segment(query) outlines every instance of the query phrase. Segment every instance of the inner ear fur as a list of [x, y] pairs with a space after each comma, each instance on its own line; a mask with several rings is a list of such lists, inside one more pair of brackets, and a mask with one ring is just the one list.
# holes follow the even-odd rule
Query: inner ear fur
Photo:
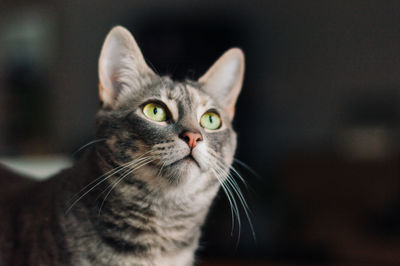
[[113, 106], [122, 88], [120, 84], [127, 84], [132, 85], [130, 89], [134, 89], [134, 84], [140, 84], [140, 79], [147, 75], [155, 75], [154, 73], [146, 63], [140, 49], [131, 33], [125, 28], [121, 26], [116, 26], [109, 32], [103, 44], [100, 55], [98, 64], [99, 84], [99, 96], [104, 105], [111, 107]]

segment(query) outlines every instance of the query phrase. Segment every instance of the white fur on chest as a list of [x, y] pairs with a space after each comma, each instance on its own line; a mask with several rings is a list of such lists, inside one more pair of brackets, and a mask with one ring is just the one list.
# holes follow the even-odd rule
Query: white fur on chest
[[[189, 266], [193, 265], [194, 261], [194, 248], [190, 248], [173, 255], [165, 254], [159, 255], [152, 257], [141, 258], [128, 256], [120, 255], [113, 256], [113, 260], [112, 264], [108, 264], [100, 259], [98, 263], [105, 263], [100, 265], [126, 266]], [[88, 262], [80, 261], [79, 265], [89, 266], [93, 265], [92, 262]]]
[[[148, 266], [189, 266], [193, 265], [194, 261], [193, 255], [194, 253], [194, 249], [190, 249], [184, 250], [177, 254], [173, 255], [160, 255], [150, 261], [147, 261], [139, 265]], [[137, 265], [135, 264], [123, 264], [126, 265]]]

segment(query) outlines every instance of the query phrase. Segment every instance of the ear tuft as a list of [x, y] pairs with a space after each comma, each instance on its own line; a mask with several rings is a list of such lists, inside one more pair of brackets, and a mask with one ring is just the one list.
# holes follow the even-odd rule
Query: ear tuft
[[139, 80], [146, 75], [153, 75], [154, 73], [147, 65], [139, 48], [134, 38], [128, 30], [121, 26], [115, 26], [108, 34], [105, 40], [100, 54], [98, 67], [99, 81], [99, 96], [105, 106], [113, 106], [119, 94], [123, 84], [132, 86], [139, 83]]
[[198, 80], [204, 90], [205, 91], [212, 96], [223, 105], [230, 118], [233, 119], [236, 101], [242, 86], [244, 74], [245, 60], [243, 51], [239, 48], [231, 48], [222, 55], [202, 77]]

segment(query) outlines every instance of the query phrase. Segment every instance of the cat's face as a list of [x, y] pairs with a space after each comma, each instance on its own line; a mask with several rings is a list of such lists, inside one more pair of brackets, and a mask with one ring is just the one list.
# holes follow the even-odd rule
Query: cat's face
[[231, 125], [234, 113], [234, 104], [239, 93], [243, 77], [243, 56], [241, 50], [233, 49], [224, 54], [203, 77], [196, 81], [175, 82], [167, 77], [160, 77], [148, 68], [135, 41], [128, 31], [121, 27], [116, 27], [109, 34], [103, 46], [99, 62], [100, 96], [103, 102], [103, 107], [97, 115], [97, 136], [106, 140], [102, 145], [100, 151], [106, 159], [119, 166], [125, 165], [134, 172], [138, 172], [141, 177], [147, 181], [151, 180], [159, 185], [174, 185], [190, 182], [202, 176], [216, 176], [221, 178], [228, 170], [233, 158], [236, 146], [236, 135]]

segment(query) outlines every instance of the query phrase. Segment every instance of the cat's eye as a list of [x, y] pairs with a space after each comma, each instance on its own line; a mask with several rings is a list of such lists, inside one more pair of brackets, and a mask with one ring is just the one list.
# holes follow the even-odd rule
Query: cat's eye
[[221, 121], [220, 117], [217, 113], [209, 111], [202, 115], [200, 122], [201, 126], [207, 129], [211, 130], [215, 130], [220, 128], [221, 126]]
[[143, 108], [143, 112], [147, 118], [157, 122], [162, 122], [166, 120], [167, 118], [167, 112], [165, 108], [160, 104], [156, 103], [147, 103]]

